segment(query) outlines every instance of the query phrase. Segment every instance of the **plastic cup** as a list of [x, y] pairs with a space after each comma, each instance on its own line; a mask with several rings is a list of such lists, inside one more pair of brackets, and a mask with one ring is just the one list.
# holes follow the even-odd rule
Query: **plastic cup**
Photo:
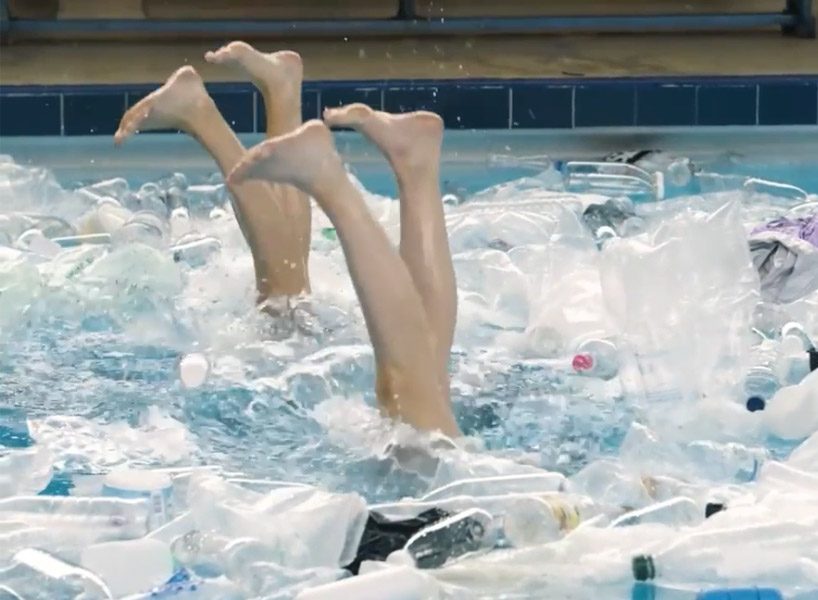
[[173, 484], [171, 478], [165, 473], [157, 471], [124, 469], [113, 471], [106, 476], [102, 491], [103, 496], [131, 499], [148, 499], [150, 503], [151, 530], [167, 522], [172, 512], [173, 492]]

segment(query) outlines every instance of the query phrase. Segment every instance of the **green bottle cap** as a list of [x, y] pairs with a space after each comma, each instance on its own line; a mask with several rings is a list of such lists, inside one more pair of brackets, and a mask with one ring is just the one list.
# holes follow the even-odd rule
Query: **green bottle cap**
[[323, 228], [321, 232], [324, 238], [334, 241], [337, 240], [337, 235], [334, 227], [327, 227]]
[[647, 581], [655, 578], [656, 574], [654, 562], [652, 557], [647, 555], [640, 555], [632, 558], [632, 570], [635, 580], [640, 581]]

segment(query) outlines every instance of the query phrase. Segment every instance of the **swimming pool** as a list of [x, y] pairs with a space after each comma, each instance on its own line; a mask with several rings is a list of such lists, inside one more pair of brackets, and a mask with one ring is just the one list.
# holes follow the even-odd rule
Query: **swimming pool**
[[[213, 166], [193, 142], [181, 136], [145, 135], [114, 151], [108, 138], [3, 139], [1, 149], [19, 164], [2, 164], [0, 194], [4, 213], [46, 213], [73, 222], [102, 195], [148, 207], [159, 191], [189, 208], [193, 229], [221, 241], [222, 249], [197, 266], [174, 261], [165, 240], [74, 249], [38, 263], [9, 254], [0, 272], [0, 359], [3, 405], [22, 408], [33, 421], [34, 436], [54, 453], [58, 475], [51, 491], [64, 491], [116, 466], [165, 466], [210, 465], [247, 477], [293, 481], [362, 494], [371, 503], [420, 494], [433, 483], [398, 466], [384, 450], [392, 437], [374, 410], [372, 355], [338, 243], [322, 233], [329, 224], [315, 211], [311, 265], [315, 292], [299, 310], [299, 328], [282, 331], [255, 312], [251, 259], [226, 203], [226, 193]], [[750, 347], [731, 347], [744, 361], [724, 368], [713, 356], [690, 362], [690, 368], [709, 367], [723, 406], [697, 400], [682, 407], [636, 401], [619, 380], [601, 381], [578, 377], [548, 361], [566, 355], [569, 339], [590, 332], [615, 333], [600, 274], [617, 265], [601, 258], [591, 234], [577, 217], [589, 198], [548, 189], [549, 181], [518, 157], [547, 156], [552, 160], [593, 159], [617, 149], [661, 148], [683, 155], [724, 178], [722, 185], [693, 199], [681, 197], [658, 206], [647, 203], [641, 216], [650, 227], [672, 220], [682, 235], [696, 235], [700, 217], [731, 201], [738, 208], [715, 223], [691, 259], [703, 259], [715, 248], [735, 270], [701, 267], [707, 282], [690, 281], [688, 293], [678, 293], [678, 311], [710, 296], [729, 304], [737, 322], [723, 326], [713, 305], [675, 321], [675, 335], [692, 323], [685, 351], [718, 344], [714, 336], [753, 326], [758, 282], [747, 280], [746, 228], [791, 209], [798, 201], [736, 184], [734, 174], [795, 185], [808, 194], [818, 194], [818, 135], [814, 129], [781, 129], [762, 133], [755, 130], [597, 132], [576, 134], [456, 132], [446, 138], [443, 170], [444, 190], [457, 197], [446, 210], [460, 293], [459, 320], [452, 360], [452, 397], [462, 429], [485, 447], [488, 464], [467, 457], [453, 458], [435, 482], [534, 466], [573, 475], [598, 459], [616, 455], [625, 439], [633, 447], [634, 420], [652, 425], [668, 446], [704, 439], [717, 444], [737, 443], [784, 458], [798, 441], [775, 439], [741, 403], [739, 375], [753, 359]], [[384, 163], [354, 135], [339, 134], [339, 146], [379, 218], [394, 240], [398, 226], [394, 186]], [[626, 589], [603, 560], [598, 575], [580, 585], [555, 575], [551, 597], [587, 597]], [[487, 597], [541, 597], [543, 580], [533, 572], [512, 574], [507, 565], [496, 572], [510, 596], [485, 583]], [[178, 379], [178, 359], [192, 351], [206, 354], [212, 370], [204, 386], [186, 390]], [[799, 572], [795, 581], [760, 567], [737, 582], [770, 583], [802, 592], [818, 582]], [[783, 309], [818, 338], [818, 298]], [[675, 296], [645, 286], [643, 317], [660, 315], [660, 305]], [[694, 460], [661, 472], [700, 481]], [[442, 576], [450, 582], [481, 580], [465, 565]], [[733, 482], [753, 476], [727, 467], [710, 479]], [[567, 566], [554, 560], [554, 574], [563, 574]], [[599, 543], [582, 533], [575, 543]], [[636, 542], [623, 537], [610, 546]], [[687, 583], [720, 584], [703, 578]], [[5, 228], [20, 233], [7, 218]], [[55, 181], [38, 167], [50, 168]], [[733, 571], [724, 581], [740, 579]]]

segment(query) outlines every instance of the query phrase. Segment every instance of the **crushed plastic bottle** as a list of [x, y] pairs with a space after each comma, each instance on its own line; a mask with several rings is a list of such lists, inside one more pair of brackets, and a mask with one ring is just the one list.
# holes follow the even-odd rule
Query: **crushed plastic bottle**
[[88, 570], [69, 564], [50, 554], [38, 549], [28, 548], [16, 553], [11, 567], [0, 571], [0, 585], [5, 585], [27, 600], [53, 600], [59, 598], [81, 598], [85, 600], [109, 600], [115, 598], [110, 590], [98, 576]]
[[149, 503], [145, 500], [132, 500], [108, 498], [88, 498], [33, 496], [18, 496], [0, 500], [0, 519], [18, 521], [34, 527], [43, 527], [96, 541], [137, 538], [145, 535], [149, 532], [150, 514]]
[[799, 440], [807, 437], [818, 430], [818, 370], [807, 376], [799, 385], [784, 387], [778, 391], [764, 412], [764, 421], [770, 432], [783, 439]]
[[390, 556], [386, 561], [395, 564], [404, 564], [408, 561], [415, 566], [422, 569], [438, 568], [451, 561], [476, 552], [485, 552], [495, 547], [499, 534], [499, 530], [491, 514], [479, 509], [469, 509], [440, 521], [418, 532], [408, 540], [403, 550]]
[[567, 480], [563, 474], [555, 472], [536, 473], [467, 479], [455, 481], [431, 491], [421, 497], [420, 501], [428, 502], [458, 496], [489, 496], [514, 493], [537, 493], [557, 491], [563, 490]]
[[5, 448], [0, 445], [0, 498], [11, 496], [35, 494], [43, 490], [51, 480], [53, 475], [53, 456], [43, 445], [34, 445], [28, 448]]
[[621, 527], [632, 526], [647, 523], [660, 523], [675, 527], [696, 525], [705, 519], [705, 511], [694, 500], [684, 497], [677, 497], [629, 512], [617, 518], [611, 523], [609, 527]]
[[104, 581], [114, 597], [119, 598], [128, 595], [147, 591], [167, 581], [173, 573], [173, 562], [168, 546], [157, 540], [144, 538], [136, 540], [109, 542], [89, 546], [82, 550], [81, 563], [84, 568], [100, 577]]
[[616, 377], [619, 371], [619, 360], [617, 346], [609, 340], [591, 339], [582, 342], [577, 347], [572, 362], [572, 367], [576, 373], [590, 377], [595, 377], [606, 380]]

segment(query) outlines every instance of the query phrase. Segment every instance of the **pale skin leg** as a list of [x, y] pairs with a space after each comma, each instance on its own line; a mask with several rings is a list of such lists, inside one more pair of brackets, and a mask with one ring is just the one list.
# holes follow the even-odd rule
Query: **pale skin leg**
[[363, 104], [353, 104], [336, 109], [325, 109], [323, 117], [328, 126], [351, 127], [363, 134], [383, 152], [395, 173], [399, 188], [400, 204], [400, 255], [406, 264], [423, 302], [435, 339], [438, 369], [443, 383], [448, 386], [448, 364], [456, 322], [457, 296], [455, 277], [448, 240], [439, 183], [443, 122], [437, 114], [424, 111], [396, 115], [374, 110]]
[[383, 230], [369, 212], [361, 194], [350, 182], [327, 128], [321, 121], [310, 121], [294, 132], [262, 143], [250, 150], [228, 177], [235, 184], [257, 179], [282, 182], [294, 185], [315, 199], [336, 228], [354, 286], [361, 304], [374, 352], [377, 370], [376, 392], [382, 411], [419, 429], [429, 431], [438, 430], [452, 437], [460, 434], [451, 409], [447, 389], [436, 375], [437, 361], [434, 340], [422, 301], [406, 265], [392, 246]]
[[[234, 41], [214, 52], [207, 52], [204, 57], [207, 62], [224, 65], [236, 69], [249, 78], [260, 92], [264, 100], [266, 123], [266, 136], [270, 138], [293, 131], [302, 124], [301, 91], [303, 76], [303, 64], [299, 55], [291, 51], [282, 51], [271, 53], [262, 53], [243, 41]], [[294, 236], [298, 239], [305, 258], [304, 270], [308, 267], [306, 261], [310, 250], [311, 226], [311, 205], [299, 190], [290, 186], [279, 184], [271, 184], [277, 209], [289, 218]]]
[[[236, 217], [253, 255], [259, 301], [278, 296], [294, 296], [309, 290], [307, 255], [288, 214], [277, 205], [275, 190], [266, 182], [249, 182], [239, 185], [228, 184]], [[174, 73], [164, 85], [140, 101], [126, 112], [114, 137], [118, 145], [138, 130], [174, 128], [183, 130], [198, 140], [213, 157], [226, 176], [244, 154], [244, 148], [207, 93], [200, 77], [192, 67], [183, 67]]]

